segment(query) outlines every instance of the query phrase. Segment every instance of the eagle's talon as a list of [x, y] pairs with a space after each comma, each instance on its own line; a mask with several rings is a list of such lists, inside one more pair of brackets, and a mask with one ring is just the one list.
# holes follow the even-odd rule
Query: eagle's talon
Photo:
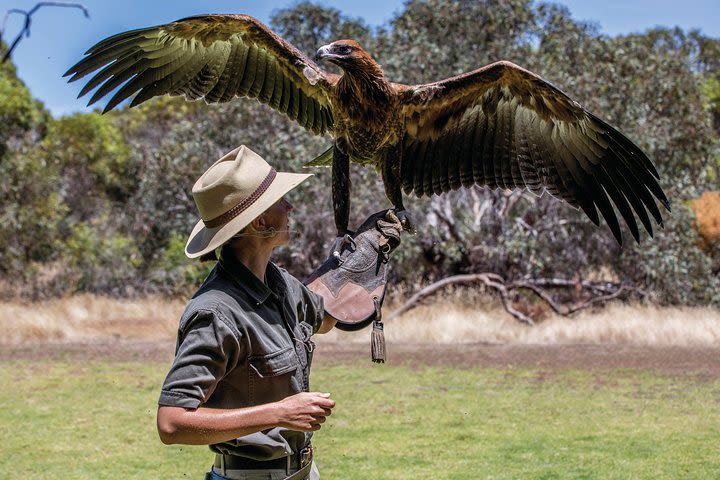
[[331, 249], [331, 256], [339, 259], [345, 248], [350, 248], [355, 249], [356, 247], [355, 243], [351, 235], [347, 233], [340, 235], [339, 233], [335, 240]]
[[405, 231], [412, 235], [417, 234], [416, 229], [411, 217], [410, 213], [406, 210], [400, 210], [395, 212], [395, 216], [396, 215], [400, 221], [404, 231]]

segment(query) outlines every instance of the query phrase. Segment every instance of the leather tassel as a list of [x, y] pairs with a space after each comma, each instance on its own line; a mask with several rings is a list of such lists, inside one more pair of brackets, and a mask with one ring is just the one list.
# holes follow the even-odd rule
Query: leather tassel
[[373, 297], [375, 309], [375, 318], [373, 322], [373, 329], [371, 335], [371, 353], [372, 361], [376, 363], [385, 363], [386, 351], [384, 333], [384, 327], [382, 320], [381, 300], [377, 297]]
[[375, 320], [373, 323], [373, 329], [371, 335], [371, 349], [372, 361], [376, 363], [384, 363], [386, 356], [386, 350], [384, 334], [384, 326], [381, 320]]

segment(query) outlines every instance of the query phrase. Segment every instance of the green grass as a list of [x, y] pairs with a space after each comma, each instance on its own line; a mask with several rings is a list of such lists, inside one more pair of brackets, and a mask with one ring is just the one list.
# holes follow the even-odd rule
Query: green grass
[[[317, 462], [324, 479], [570, 479], [720, 479], [720, 382], [668, 377], [662, 374], [625, 370], [594, 372], [570, 371], [549, 373], [534, 370], [446, 369], [434, 368], [411, 370], [386, 366], [356, 368], [341, 366], [314, 370], [313, 389], [332, 392], [338, 407], [315, 439]], [[163, 446], [155, 433], [155, 402], [167, 365], [135, 363], [18, 362], [0, 363], [0, 478], [66, 479], [201, 478], [212, 457], [206, 447]]]

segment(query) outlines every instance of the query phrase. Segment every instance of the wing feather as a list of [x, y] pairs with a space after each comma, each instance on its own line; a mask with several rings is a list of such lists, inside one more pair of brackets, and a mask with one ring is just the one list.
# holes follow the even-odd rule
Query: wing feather
[[515, 141], [518, 148], [517, 154], [518, 162], [518, 167], [520, 172], [521, 180], [531, 192], [538, 194], [542, 192], [542, 180], [540, 170], [542, 166], [542, 162], [534, 152], [532, 147], [530, 138], [525, 132], [531, 128], [528, 121], [533, 119], [527, 116], [524, 109], [518, 109], [516, 115]]
[[495, 111], [492, 115], [486, 113], [485, 119], [487, 126], [485, 131], [479, 159], [482, 165], [482, 177], [485, 184], [491, 188], [499, 188], [498, 180], [495, 176], [495, 171], [494, 164], [496, 160], [494, 156], [495, 152], [496, 135], [498, 119]]
[[466, 159], [471, 156], [472, 146], [472, 140], [474, 133], [474, 123], [470, 120], [470, 116], [466, 116], [465, 120], [461, 125], [461, 129], [460, 148], [454, 161], [449, 168], [450, 174], [450, 182], [449, 189], [455, 190], [463, 186], [463, 179], [469, 177], [472, 186], [472, 167]]
[[241, 80], [239, 84], [238, 89], [235, 94], [239, 96], [248, 96], [248, 93], [253, 84], [257, 72], [259, 49], [255, 44], [252, 43], [248, 45], [248, 51], [245, 57], [245, 61], [243, 67], [243, 72], [241, 76]]
[[225, 102], [238, 97], [255, 98], [295, 120], [308, 130], [318, 134], [323, 134], [333, 129], [331, 105], [327, 89], [337, 81], [337, 75], [325, 72], [309, 58], [257, 20], [246, 15], [204, 15], [180, 20], [169, 24], [129, 31], [107, 38], [89, 49], [84, 58], [66, 72], [72, 82], [100, 69], [81, 91], [80, 97], [97, 88], [90, 101], [94, 103], [114, 90], [119, 89], [104, 108], [106, 112], [132, 96], [131, 106], [137, 105], [153, 97], [167, 94], [184, 95], [189, 99], [203, 99], [208, 103]]
[[146, 51], [148, 55], [153, 54], [158, 50], [166, 49], [164, 45], [155, 43], [152, 39], [145, 38], [146, 37], [142, 36], [123, 41], [105, 50], [102, 50], [91, 56], [86, 57], [75, 65], [72, 71], [65, 74], [74, 73], [68, 81], [72, 82], [98, 69], [121, 56], [138, 51]]
[[259, 96], [266, 78], [266, 73], [268, 60], [268, 56], [263, 50], [258, 50], [257, 63], [255, 69], [255, 76], [247, 95], [252, 98], [258, 98]]
[[259, 93], [258, 94], [258, 99], [261, 103], [270, 104], [275, 86], [276, 80], [278, 75], [276, 62], [273, 58], [269, 57], [267, 63], [265, 75], [265, 80]]
[[172, 62], [182, 56], [182, 52], [174, 51], [161, 59], [142, 59], [139, 52], [132, 52], [120, 57], [94, 75], [81, 90], [78, 96], [80, 98], [99, 85], [113, 78], [117, 85], [125, 81], [137, 73], [149, 68], [158, 67]]
[[635, 212], [646, 230], [651, 237], [653, 236], [652, 224], [645, 207], [643, 203], [627, 181], [624, 174], [621, 170], [614, 178], [620, 190], [626, 197], [632, 206], [633, 211]]
[[[108, 109], [113, 107], [135, 93], [165, 77], [169, 71], [175, 71], [185, 64], [172, 59], [169, 63], [148, 68], [142, 76], [136, 76], [122, 86], [108, 103]], [[92, 97], [96, 101], [100, 98], [96, 95]]]
[[287, 77], [283, 77], [283, 87], [281, 99], [280, 104], [280, 110], [286, 112], [290, 118], [292, 118], [291, 114], [287, 113], [289, 108], [291, 104], [292, 92], [291, 80]]
[[422, 182], [425, 193], [429, 196], [433, 194], [432, 184], [433, 164], [439, 142], [427, 142], [425, 153], [424, 168], [422, 172]]
[[238, 65], [242, 58], [241, 52], [246, 46], [236, 38], [232, 38], [228, 41], [229, 45], [229, 51], [223, 67], [220, 72], [218, 80], [213, 88], [209, 91], [205, 97], [206, 101], [210, 103], [223, 103], [233, 99], [233, 93], [228, 93], [231, 82], [235, 72], [237, 71]]
[[[427, 157], [427, 152], [428, 146], [430, 142], [424, 141], [420, 143], [420, 147], [417, 154], [418, 167], [415, 171], [415, 175], [413, 180], [414, 188], [418, 191], [418, 195], [421, 196], [425, 193], [424, 187], [424, 183], [423, 179], [425, 172], [429, 169], [426, 161]], [[430, 195], [430, 192], [427, 192], [428, 196]]]
[[487, 121], [488, 117], [482, 109], [478, 107], [476, 109], [476, 119], [470, 153], [471, 154], [466, 160], [466, 166], [471, 176], [462, 178], [461, 182], [464, 187], [469, 187], [474, 184], [485, 185], [485, 179], [482, 149], [484, 145], [484, 138], [487, 132]]

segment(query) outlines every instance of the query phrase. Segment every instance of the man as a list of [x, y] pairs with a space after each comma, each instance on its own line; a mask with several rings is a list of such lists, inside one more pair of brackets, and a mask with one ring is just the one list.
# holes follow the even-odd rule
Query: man
[[157, 420], [159, 435], [165, 444], [207, 444], [216, 454], [215, 463], [205, 479], [319, 479], [319, 474], [312, 458], [311, 435], [318, 430], [336, 405], [328, 393], [309, 392], [309, 373], [314, 346], [310, 335], [330, 331], [337, 320], [323, 312], [323, 299], [285, 271], [270, 262], [273, 249], [289, 242], [288, 215], [294, 207], [282, 197], [311, 175], [277, 172], [259, 156], [243, 145], [221, 158], [204, 173], [192, 188], [201, 219], [192, 231], [186, 247], [187, 257], [213, 258], [219, 250], [218, 263], [188, 305], [180, 321], [175, 360], [165, 380], [160, 397]]

